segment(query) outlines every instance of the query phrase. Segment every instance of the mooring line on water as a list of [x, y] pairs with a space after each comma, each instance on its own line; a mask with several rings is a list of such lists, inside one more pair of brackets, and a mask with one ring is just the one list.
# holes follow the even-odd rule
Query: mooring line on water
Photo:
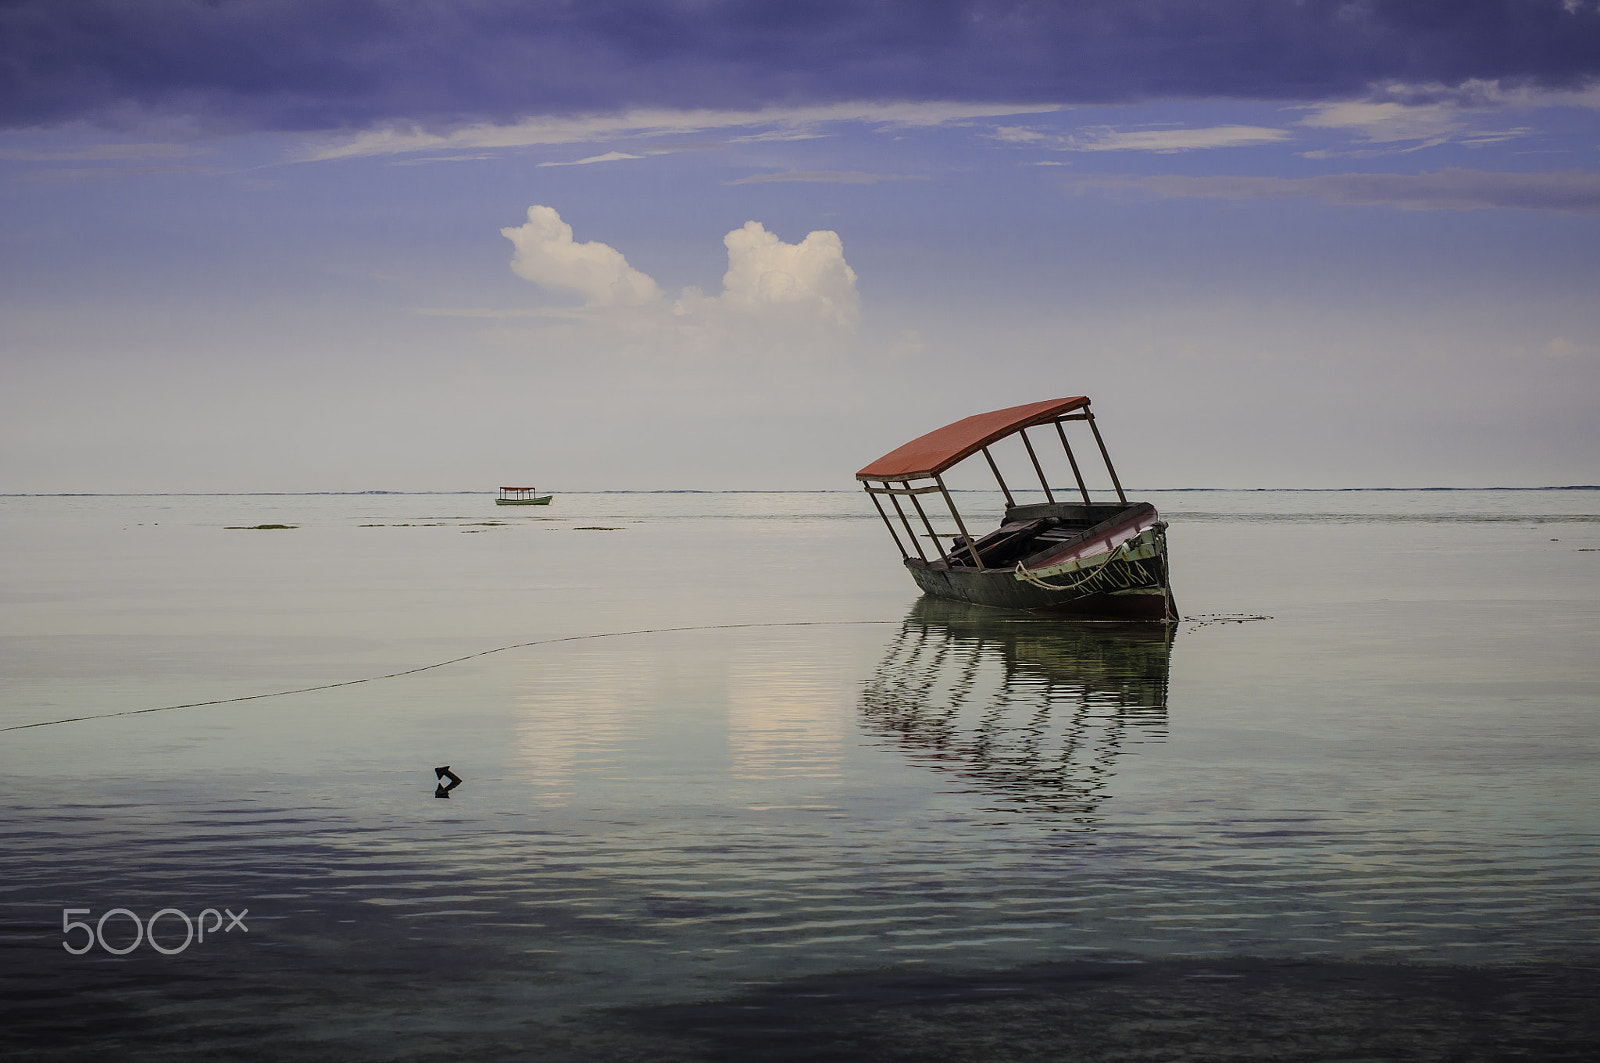
[[739, 629], [822, 626], [851, 626], [901, 624], [904, 620], [860, 620], [856, 621], [795, 621], [705, 625], [595, 633], [537, 640], [492, 648], [451, 659], [397, 672], [287, 690], [238, 697], [131, 710], [0, 727], [0, 733], [19, 730], [176, 710], [224, 705], [327, 690], [398, 678], [444, 667], [480, 657], [511, 650], [569, 642], [647, 634]]

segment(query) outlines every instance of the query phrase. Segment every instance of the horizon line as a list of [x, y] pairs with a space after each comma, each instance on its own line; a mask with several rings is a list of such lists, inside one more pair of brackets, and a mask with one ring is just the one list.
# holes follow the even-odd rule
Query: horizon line
[[[333, 497], [437, 495], [494, 495], [493, 489], [466, 490], [390, 490], [386, 489], [279, 491], [121, 491], [0, 492], [0, 498], [149, 497], [295, 497], [324, 496]], [[1157, 487], [1125, 488], [1124, 492], [1176, 493], [1180, 492], [1293, 493], [1478, 491], [1557, 491], [1600, 490], [1600, 484], [1519, 486], [1289, 487]], [[856, 490], [844, 488], [685, 488], [681, 489], [549, 489], [552, 494], [854, 494]], [[998, 488], [949, 488], [951, 493], [998, 493]], [[1013, 489], [1014, 494], [1045, 494], [1040, 488]], [[1092, 493], [1108, 493], [1103, 489]]]

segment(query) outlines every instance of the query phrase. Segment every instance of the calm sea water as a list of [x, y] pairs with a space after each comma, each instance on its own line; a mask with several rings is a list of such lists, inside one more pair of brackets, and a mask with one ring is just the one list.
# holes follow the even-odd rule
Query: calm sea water
[[[722, 1000], [811, 977], [1022, 971], [1034, 963], [1262, 959], [1450, 968], [1591, 969], [1600, 958], [1600, 652], [1600, 491], [1140, 492], [1168, 518], [1175, 594], [1186, 621], [1174, 629], [1067, 624], [920, 600], [872, 506], [859, 493], [559, 494], [549, 509], [496, 508], [488, 495], [0, 497], [0, 754], [11, 806], [0, 824], [0, 1008], [14, 1046], [39, 1057], [431, 1058], [476, 1045], [488, 1055], [606, 1056], [606, 1025], [625, 1010]], [[435, 768], [447, 766], [464, 781], [440, 800]], [[650, 1036], [634, 1033], [630, 1058], [652, 1058]], [[972, 492], [964, 508], [997, 511], [999, 499]]]

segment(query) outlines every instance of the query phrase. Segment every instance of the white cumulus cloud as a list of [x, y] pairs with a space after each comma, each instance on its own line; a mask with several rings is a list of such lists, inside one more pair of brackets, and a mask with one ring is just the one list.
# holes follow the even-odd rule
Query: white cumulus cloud
[[[586, 305], [497, 308], [435, 307], [422, 312], [476, 319], [486, 339], [531, 355], [530, 366], [547, 373], [571, 394], [593, 395], [643, 411], [670, 405], [684, 415], [717, 416], [730, 406], [778, 410], [836, 410], [856, 402], [860, 392], [844, 384], [872, 366], [856, 333], [861, 310], [856, 273], [847, 262], [839, 233], [819, 229], [790, 244], [755, 220], [725, 234], [727, 266], [719, 292], [685, 286], [673, 297], [649, 276], [630, 267], [622, 252], [602, 242], [575, 242], [572, 230], [550, 206], [533, 206], [525, 224], [501, 230], [515, 245], [514, 272], [544, 289], [581, 293]], [[898, 358], [913, 356], [920, 342], [911, 336]]]
[[787, 244], [757, 221], [748, 221], [742, 228], [731, 231], [724, 239], [730, 264], [723, 280], [722, 304], [732, 309], [757, 312], [776, 309], [806, 311], [843, 326], [852, 327], [860, 315], [855, 271], [845, 262], [842, 241], [836, 232], [825, 230], [812, 231], [798, 244]]
[[834, 231], [816, 230], [794, 245], [786, 242], [754, 220], [724, 236], [729, 261], [721, 293], [710, 298], [691, 286], [669, 307], [656, 280], [630, 266], [622, 253], [602, 242], [575, 242], [571, 228], [551, 206], [530, 206], [526, 224], [500, 230], [516, 247], [511, 266], [516, 274], [543, 287], [579, 293], [585, 298], [585, 310], [616, 308], [659, 308], [675, 327], [726, 326], [739, 322], [780, 321], [786, 329], [803, 320], [852, 330], [859, 319], [860, 305], [855, 273], [845, 260], [842, 241]]
[[623, 254], [606, 244], [594, 241], [582, 243], [574, 242], [572, 229], [552, 207], [536, 205], [528, 208], [527, 221], [523, 226], [502, 228], [501, 233], [513, 243], [515, 251], [511, 267], [519, 276], [545, 287], [578, 292], [583, 295], [588, 307], [641, 306], [662, 301], [661, 289], [651, 277], [629, 266]]

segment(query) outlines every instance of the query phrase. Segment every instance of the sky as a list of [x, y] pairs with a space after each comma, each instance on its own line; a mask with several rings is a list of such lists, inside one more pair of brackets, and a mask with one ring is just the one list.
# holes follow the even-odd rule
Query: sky
[[1147, 487], [1547, 486], [1600, 481], [1600, 0], [880, 0], [207, 0], [0, 0], [0, 493], [241, 491], [713, 489], [854, 489], [854, 471], [914, 436], [971, 413], [1087, 393], [1125, 484]]

